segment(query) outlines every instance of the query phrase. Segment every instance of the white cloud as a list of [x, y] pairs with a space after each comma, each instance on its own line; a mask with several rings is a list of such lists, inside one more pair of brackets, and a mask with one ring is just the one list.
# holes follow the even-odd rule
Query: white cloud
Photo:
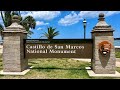
[[30, 28], [29, 30], [32, 31], [30, 30], [34, 30]]
[[104, 13], [105, 14], [105, 18], [106, 17], [120, 13], [120, 11], [80, 11], [78, 14], [73, 11], [71, 13], [67, 15], [63, 18], [61, 18], [58, 22], [60, 25], [65, 26], [72, 25], [78, 23], [81, 19], [82, 21], [84, 17], [86, 19], [90, 18], [94, 18], [99, 17], [97, 16], [101, 13]]
[[58, 22], [60, 25], [67, 26], [78, 23], [81, 18], [73, 11], [71, 13], [63, 18], [61, 18]]
[[30, 11], [32, 12], [28, 11], [23, 11], [25, 12], [21, 12], [21, 15], [24, 17], [30, 15], [34, 17], [36, 19], [49, 20], [53, 19], [61, 14], [61, 12], [59, 11]]
[[78, 16], [84, 18], [93, 18], [98, 16], [99, 12], [95, 11], [83, 11], [79, 12]]
[[38, 28], [36, 29], [38, 30], [42, 30], [42, 28], [40, 27]]
[[106, 17], [116, 14], [120, 13], [120, 11], [81, 11], [78, 15], [82, 18], [94, 18], [99, 17], [97, 16], [101, 13], [104, 13], [105, 14], [105, 18]]
[[106, 16], [110, 16], [115, 14], [119, 14], [120, 12], [120, 11], [108, 11], [106, 14]]
[[40, 26], [41, 25], [48, 25], [50, 23], [46, 23], [42, 21], [36, 21], [36, 25]]

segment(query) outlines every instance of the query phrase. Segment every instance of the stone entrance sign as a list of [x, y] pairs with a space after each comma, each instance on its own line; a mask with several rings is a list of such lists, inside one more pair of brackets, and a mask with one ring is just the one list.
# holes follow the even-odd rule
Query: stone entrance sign
[[32, 39], [33, 40], [26, 39], [25, 42], [25, 58], [92, 58], [92, 39], [85, 39], [87, 40], [81, 39], [55, 39], [51, 41], [49, 41], [46, 39], [34, 39], [36, 40]]
[[110, 74], [114, 76], [116, 75], [115, 66], [116, 66], [115, 61], [116, 63], [114, 43], [113, 30], [110, 25], [107, 24], [104, 19], [104, 14], [100, 13], [102, 14], [99, 14], [99, 20], [95, 27], [93, 29], [91, 33], [92, 35], [92, 39], [88, 40], [85, 39], [81, 40], [67, 40], [61, 41], [63, 40], [59, 40], [47, 41], [49, 40], [31, 39], [33, 40], [26, 39], [27, 37], [27, 33], [25, 29], [19, 23], [20, 21], [18, 16], [16, 15], [14, 15], [12, 19], [13, 23], [3, 31], [4, 36], [3, 49], [3, 70], [1, 74], [6, 74], [12, 73], [14, 76], [16, 72], [24, 72], [28, 67], [28, 58], [90, 58], [91, 60], [91, 69], [90, 73], [88, 70], [88, 74], [91, 75], [91, 70], [94, 75], [92, 76], [101, 75], [106, 75]]

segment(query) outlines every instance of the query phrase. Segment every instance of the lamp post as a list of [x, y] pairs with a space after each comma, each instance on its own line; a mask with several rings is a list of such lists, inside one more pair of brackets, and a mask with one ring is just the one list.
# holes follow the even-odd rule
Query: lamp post
[[83, 21], [84, 33], [84, 40], [86, 37], [86, 26], [87, 22], [85, 18]]

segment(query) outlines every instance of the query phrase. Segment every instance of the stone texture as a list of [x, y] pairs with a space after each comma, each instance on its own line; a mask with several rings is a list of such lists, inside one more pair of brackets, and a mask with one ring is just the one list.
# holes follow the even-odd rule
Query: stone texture
[[[88, 73], [90, 77], [120, 77], [120, 73], [116, 71], [114, 72], [116, 73], [112, 74], [113, 72], [111, 70], [111, 74], [100, 74], [102, 73], [98, 74], [100, 73], [96, 74], [97, 73], [93, 72], [93, 69], [92, 71], [90, 67], [86, 67], [87, 71], [87, 73]], [[99, 72], [101, 72], [100, 70]], [[107, 71], [106, 70], [106, 72], [107, 72]]]
[[[114, 31], [111, 27], [111, 26], [107, 24], [104, 20], [104, 16], [103, 18], [101, 14], [101, 17], [99, 14], [99, 19], [97, 20], [99, 20], [95, 27], [94, 27], [92, 31], [93, 47], [93, 58], [91, 64], [92, 62], [92, 71], [93, 69], [94, 73], [99, 74], [115, 74], [115, 61], [116, 63], [115, 57], [115, 53], [114, 42], [113, 31]], [[103, 42], [101, 41], [107, 41], [111, 43], [112, 45], [111, 51], [109, 55], [107, 56], [103, 56], [99, 51], [99, 43]]]
[[4, 36], [3, 49], [3, 72], [21, 72], [27, 68], [28, 66], [28, 60], [24, 58], [24, 48], [23, 39], [27, 38], [27, 33], [25, 29], [24, 30], [23, 26], [19, 25], [19, 20], [16, 19], [18, 19], [16, 15], [14, 16], [13, 17], [13, 23], [3, 31]]

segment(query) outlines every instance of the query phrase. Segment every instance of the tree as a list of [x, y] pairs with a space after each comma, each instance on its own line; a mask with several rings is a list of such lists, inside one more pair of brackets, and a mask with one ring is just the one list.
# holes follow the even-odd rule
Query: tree
[[4, 30], [2, 25], [0, 23], [0, 32]]
[[12, 16], [14, 15], [18, 15], [21, 19], [20, 20], [20, 24], [25, 28], [28, 33], [28, 36], [32, 34], [33, 34], [33, 32], [29, 30], [31, 29], [35, 29], [36, 25], [36, 23], [35, 19], [31, 16], [27, 16], [23, 19], [20, 14], [20, 11], [1, 11], [1, 13], [0, 11], [3, 22], [4, 26], [7, 27], [11, 25], [12, 23]]
[[2, 31], [5, 29], [3, 27], [0, 23], [0, 34], [2, 41], [3, 39], [3, 35]]
[[2, 12], [1, 10], [1, 15], [3, 22], [3, 23], [5, 27], [10, 26], [12, 22], [12, 17], [11, 19], [12, 14], [11, 16], [11, 11], [4, 11]]
[[49, 27], [47, 28], [48, 32], [44, 32], [42, 37], [46, 37], [47, 39], [51, 41], [55, 36], [59, 35], [59, 31], [55, 31], [56, 29], [57, 28]]
[[25, 26], [25, 28], [28, 33], [29, 34], [27, 34], [29, 38], [32, 33], [33, 35], [33, 32], [29, 30], [31, 29], [35, 29], [36, 25], [36, 20], [31, 16], [27, 16], [22, 20], [21, 18], [21, 23], [20, 23], [24, 28]]
[[22, 18], [20, 23], [24, 28], [25, 26], [25, 28], [28, 33], [29, 38], [30, 36], [29, 35], [33, 34], [33, 32], [29, 30], [31, 29], [35, 29], [36, 25], [36, 23], [35, 19], [31, 16], [29, 16], [25, 17], [22, 21]]

